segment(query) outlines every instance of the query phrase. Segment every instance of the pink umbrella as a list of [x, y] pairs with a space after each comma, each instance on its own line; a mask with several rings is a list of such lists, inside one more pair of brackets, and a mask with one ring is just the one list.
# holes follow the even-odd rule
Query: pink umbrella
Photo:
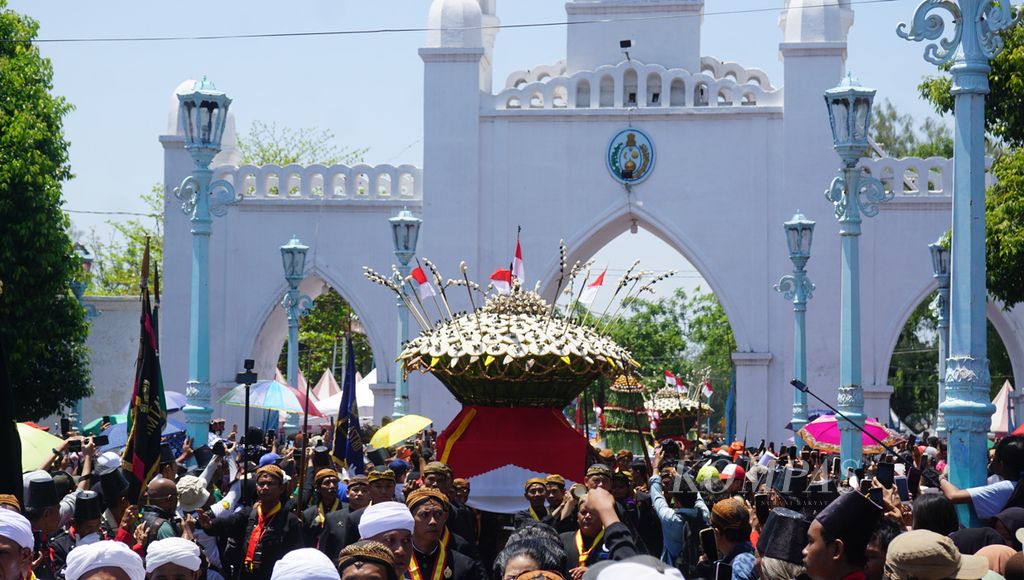
[[[811, 449], [839, 454], [841, 435], [836, 415], [824, 415], [809, 423], [797, 433]], [[864, 454], [870, 455], [883, 453], [886, 446], [891, 446], [902, 440], [872, 418], [864, 421], [863, 427], [867, 434], [861, 433]]]

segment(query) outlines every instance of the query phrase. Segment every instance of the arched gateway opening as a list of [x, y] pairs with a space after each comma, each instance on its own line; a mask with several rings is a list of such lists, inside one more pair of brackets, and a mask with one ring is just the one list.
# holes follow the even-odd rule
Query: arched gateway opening
[[[594, 230], [589, 230], [590, 236], [571, 246], [569, 264], [590, 262], [588, 284], [605, 272], [604, 282], [591, 304], [576, 307], [588, 310], [595, 327], [630, 349], [641, 366], [639, 378], [646, 388], [642, 399], [650, 401], [658, 390], [666, 386], [666, 371], [677, 377], [681, 398], [709, 403], [713, 410], [710, 415], [691, 416], [684, 420], [674, 417], [664, 419], [692, 431], [726, 433], [727, 400], [734, 383], [732, 355], [736, 348], [733, 330], [725, 310], [703, 274], [654, 224], [635, 214], [629, 214]], [[612, 381], [602, 380], [588, 388], [583, 397], [567, 409], [567, 418], [601, 434], [604, 445], [615, 450], [626, 448], [639, 453], [638, 430], [649, 430], [653, 417], [642, 415], [638, 418], [625, 411], [640, 403], [640, 398], [628, 399], [610, 387]], [[619, 282], [636, 260], [641, 261], [633, 272], [644, 271], [649, 273], [644, 282], [628, 284], [616, 294]], [[636, 291], [647, 281], [667, 273], [675, 269], [676, 274], [657, 283], [653, 293]], [[559, 301], [564, 310], [575, 301], [583, 282], [576, 281], [575, 295], [570, 297], [563, 291]], [[552, 294], [559, 274], [556, 267], [553, 283], [548, 275], [547, 295]], [[704, 395], [705, 382], [711, 389], [710, 399]], [[631, 288], [630, 299], [622, 300]], [[728, 427], [735, 428], [732, 420]]]
[[[894, 388], [890, 403], [893, 416], [916, 432], [929, 431], [934, 434], [936, 426], [936, 411], [939, 400], [938, 389], [939, 374], [938, 359], [939, 348], [938, 307], [938, 292], [931, 286], [916, 300], [891, 344], [888, 368], [888, 384]], [[1014, 368], [1021, 364], [1017, 337], [1008, 325], [1007, 313], [991, 302], [988, 307], [987, 346], [991, 378], [990, 399], [994, 399], [1007, 380], [1016, 390], [1018, 386], [1014, 378]], [[1018, 419], [1023, 416], [1018, 409], [1014, 413]], [[883, 422], [890, 418], [880, 418]]]
[[[371, 378], [376, 371], [379, 336], [374, 322], [359, 315], [363, 309], [356, 299], [349, 299], [344, 285], [333, 284], [315, 270], [310, 272], [300, 285], [300, 291], [313, 299], [313, 306], [299, 322], [299, 368], [312, 389], [327, 371], [333, 376], [339, 387], [343, 385], [346, 360], [346, 336], [351, 335], [356, 369], [359, 379]], [[267, 305], [262, 323], [254, 339], [252, 349], [261, 378], [273, 378], [276, 368], [286, 377], [288, 340], [287, 318], [278, 298]], [[372, 396], [363, 392], [359, 402], [360, 416], [372, 417]], [[258, 423], [263, 417], [263, 411], [254, 411], [249, 417]], [[283, 283], [278, 296], [283, 296], [285, 289]]]

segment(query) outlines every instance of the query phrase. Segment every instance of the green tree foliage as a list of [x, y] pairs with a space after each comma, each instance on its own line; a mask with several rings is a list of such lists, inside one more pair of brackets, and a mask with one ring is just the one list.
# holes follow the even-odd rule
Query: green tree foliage
[[7, 9], [4, 0], [0, 0], [0, 65], [0, 225], [0, 280], [4, 284], [0, 300], [0, 337], [7, 350], [16, 408], [15, 415], [22, 420], [37, 419], [56, 412], [90, 393], [87, 354], [84, 344], [88, 332], [83, 310], [71, 293], [69, 283], [80, 274], [80, 266], [67, 233], [68, 219], [61, 210], [62, 198], [61, 183], [72, 177], [68, 160], [68, 142], [63, 138], [62, 120], [72, 107], [63, 99], [51, 94], [53, 73], [50, 61], [42, 57], [32, 42], [38, 32], [38, 22]]
[[122, 296], [134, 296], [139, 294], [139, 288], [141, 267], [147, 236], [150, 240], [151, 258], [155, 264], [162, 264], [163, 250], [163, 187], [157, 183], [149, 193], [141, 195], [141, 199], [147, 204], [147, 219], [133, 218], [124, 222], [111, 220], [106, 223], [114, 229], [105, 242], [93, 231], [87, 244], [95, 255], [95, 260], [90, 276], [89, 293], [95, 295]]
[[933, 156], [952, 158], [953, 143], [949, 128], [939, 120], [931, 118], [926, 119], [919, 126], [914, 118], [908, 114], [900, 114], [890, 101], [885, 100], [873, 111], [871, 133], [872, 140], [889, 156], [898, 158], [911, 157], [927, 158]]
[[[340, 386], [343, 379], [343, 366], [345, 362], [344, 349], [345, 336], [351, 324], [353, 344], [357, 371], [364, 376], [374, 368], [373, 352], [367, 339], [361, 332], [362, 328], [348, 303], [333, 289], [329, 289], [314, 300], [314, 305], [300, 321], [299, 342], [299, 366], [308, 382], [315, 383], [325, 370], [331, 370]], [[287, 338], [278, 359], [278, 365], [284, 374], [287, 368]]]
[[688, 299], [683, 289], [678, 289], [674, 294], [654, 300], [648, 300], [640, 298], [628, 298], [623, 305], [623, 313], [607, 328], [608, 335], [631, 351], [635, 359], [641, 366], [641, 373], [645, 376], [659, 375], [669, 365], [682, 360], [687, 350], [688, 342], [685, 335]]
[[[994, 137], [1012, 147], [1020, 147], [1024, 142], [1024, 72], [1024, 24], [1020, 21], [1000, 34], [1005, 44], [1003, 51], [990, 62], [991, 70], [989, 77], [990, 92], [986, 97], [986, 130]], [[933, 104], [938, 112], [943, 114], [952, 112], [954, 107], [954, 98], [950, 92], [952, 87], [951, 77], [947, 74], [949, 67], [944, 66], [940, 75], [925, 78], [918, 88], [923, 98]]]
[[[898, 417], [913, 428], [920, 429], [932, 428], [935, 413], [938, 403], [938, 349], [937, 312], [934, 307], [936, 297], [934, 293], [914, 310], [900, 334], [891, 359], [889, 371], [889, 384], [895, 388], [890, 405]], [[1005, 380], [1013, 380], [1009, 356], [1001, 339], [993, 325], [989, 321], [987, 331], [987, 338], [992, 384], [990, 388], [990, 397], [994, 398]]]
[[998, 182], [987, 191], [986, 208], [986, 248], [987, 282], [989, 293], [1003, 300], [1008, 308], [1024, 301], [1024, 149], [1017, 148], [1000, 155], [992, 168]]
[[[736, 349], [735, 340], [723, 308], [714, 295], [698, 291], [694, 296], [688, 296], [684, 289], [677, 289], [672, 295], [652, 300], [633, 297], [624, 302], [622, 315], [608, 326], [607, 334], [617, 342], [629, 349], [641, 367], [639, 371], [643, 382], [651, 393], [664, 385], [664, 370], [670, 370], [682, 378], [695, 377], [705, 368], [709, 369], [714, 392], [711, 403], [715, 410], [711, 421], [715, 425], [724, 415], [724, 402], [731, 384], [732, 366], [732, 354]], [[598, 401], [602, 400], [602, 392], [611, 383], [602, 380], [587, 392]]]
[[[986, 205], [987, 239], [986, 258], [989, 292], [1004, 302], [1008, 308], [1024, 301], [1024, 286], [1021, 282], [1024, 269], [1024, 187], [1024, 159], [1019, 149], [1024, 145], [1024, 47], [1024, 21], [1018, 21], [1013, 27], [1001, 33], [1006, 48], [991, 62], [990, 92], [986, 97], [986, 130], [1002, 149], [990, 146], [990, 152], [996, 156], [992, 170], [1000, 182], [988, 190]], [[926, 78], [919, 86], [920, 94], [941, 113], [953, 112], [955, 98], [950, 94], [951, 79], [947, 72], [949, 67], [943, 67], [939, 75]]]
[[735, 338], [725, 312], [717, 298], [712, 293], [699, 293], [690, 300], [688, 307], [690, 318], [689, 327], [687, 335], [690, 343], [700, 348], [692, 357], [693, 373], [698, 369], [709, 368], [713, 391], [710, 403], [714, 409], [711, 424], [715, 425], [724, 416], [725, 402], [732, 380], [732, 372], [733, 368], [732, 355], [737, 349]]
[[339, 147], [334, 143], [335, 137], [334, 133], [327, 129], [278, 127], [275, 123], [268, 124], [260, 121], [254, 121], [246, 137], [238, 137], [237, 146], [242, 155], [244, 163], [261, 166], [273, 164], [282, 166], [290, 164], [308, 165], [317, 164], [328, 166], [339, 164], [351, 165], [362, 162], [368, 148], [359, 148]]

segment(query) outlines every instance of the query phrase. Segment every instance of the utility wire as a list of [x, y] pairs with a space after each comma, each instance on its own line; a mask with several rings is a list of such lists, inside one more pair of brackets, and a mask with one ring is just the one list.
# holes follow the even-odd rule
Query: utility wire
[[[39, 44], [78, 43], [126, 43], [149, 42], [209, 41], [222, 40], [342, 36], [413, 33], [420, 33], [438, 30], [424, 27], [408, 27], [402, 28], [356, 29], [345, 30], [232, 34], [181, 36], [121, 37], [42, 38], [30, 41]], [[454, 31], [497, 30], [525, 29], [643, 21], [746, 14], [780, 11], [778, 6], [769, 7], [694, 13], [627, 18], [590, 19], [570, 22], [566, 21], [491, 25], [444, 29]], [[897, 2], [901, 0], [851, 0], [850, 5], [864, 5]], [[824, 8], [835, 5], [822, 3], [800, 7], [802, 9]], [[0, 41], [7, 43], [26, 42], [26, 40], [5, 38]]]
[[140, 212], [118, 211], [81, 210], [63, 209], [64, 212], [69, 213], [103, 215], [121, 215], [145, 217], [150, 217], [154, 218], [159, 217], [160, 214], [156, 214]]

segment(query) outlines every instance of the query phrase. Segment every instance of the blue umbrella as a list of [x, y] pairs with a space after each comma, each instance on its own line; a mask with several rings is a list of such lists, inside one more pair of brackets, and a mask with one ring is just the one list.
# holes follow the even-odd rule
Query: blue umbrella
[[[101, 452], [116, 450], [125, 447], [128, 435], [127, 430], [127, 423], [121, 423], [110, 427], [102, 434], [107, 436], [109, 440], [108, 444], [100, 448]], [[186, 428], [185, 424], [169, 418], [162, 432], [162, 437], [166, 438], [173, 435], [184, 432]]]

